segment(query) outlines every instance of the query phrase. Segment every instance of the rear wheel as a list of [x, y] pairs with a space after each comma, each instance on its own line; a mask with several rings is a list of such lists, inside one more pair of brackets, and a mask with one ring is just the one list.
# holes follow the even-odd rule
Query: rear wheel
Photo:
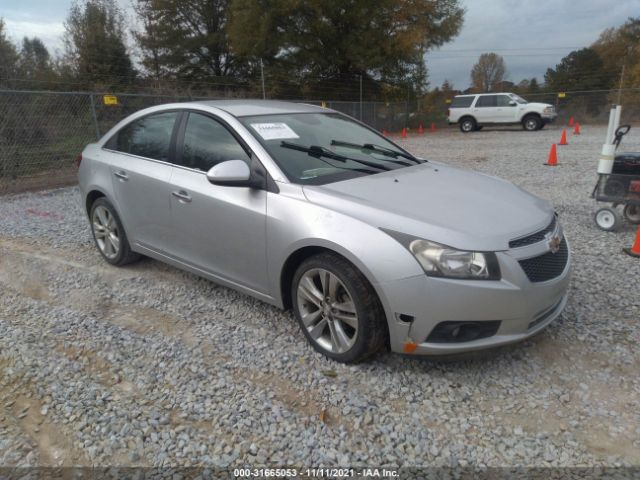
[[619, 226], [622, 220], [620, 213], [614, 208], [610, 207], [605, 207], [600, 209], [595, 213], [594, 217], [596, 225], [601, 229], [605, 231], [615, 231]]
[[625, 205], [623, 212], [624, 217], [626, 218], [628, 222], [635, 225], [640, 224], [640, 206], [636, 205]]
[[299, 324], [306, 338], [317, 351], [332, 359], [345, 363], [357, 362], [364, 359], [378, 351], [385, 345], [387, 337], [387, 326], [383, 309], [373, 288], [363, 275], [348, 261], [334, 253], [322, 253], [306, 259], [296, 271], [292, 284], [293, 309]]
[[139, 259], [139, 255], [131, 250], [126, 234], [118, 215], [111, 203], [106, 198], [102, 197], [96, 200], [91, 207], [90, 214], [92, 234], [96, 245], [99, 251], [105, 260], [112, 265], [121, 266], [128, 264]]
[[459, 127], [462, 133], [467, 133], [475, 131], [477, 127], [477, 122], [471, 117], [464, 117], [464, 118], [460, 120]]
[[523, 129], [527, 131], [535, 131], [540, 129], [542, 125], [541, 118], [536, 115], [527, 115], [522, 122]]

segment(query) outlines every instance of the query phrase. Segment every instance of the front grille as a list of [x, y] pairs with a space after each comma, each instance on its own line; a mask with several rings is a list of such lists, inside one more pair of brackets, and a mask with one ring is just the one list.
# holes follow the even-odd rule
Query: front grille
[[549, 233], [555, 230], [557, 221], [555, 215], [554, 216], [550, 224], [544, 229], [540, 231], [534, 233], [527, 236], [512, 240], [509, 243], [509, 248], [517, 248], [522, 247], [539, 242], [545, 239], [545, 236]]
[[568, 247], [564, 237], [561, 242], [559, 250], [555, 254], [550, 251], [540, 256], [518, 261], [531, 282], [543, 282], [558, 277], [565, 269], [568, 259]]

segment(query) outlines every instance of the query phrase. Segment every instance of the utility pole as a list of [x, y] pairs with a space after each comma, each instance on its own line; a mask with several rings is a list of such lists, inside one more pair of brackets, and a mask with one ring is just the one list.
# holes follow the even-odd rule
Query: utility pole
[[617, 104], [620, 105], [621, 101], [621, 96], [624, 78], [625, 68], [625, 64], [623, 64], [621, 72], [619, 88], [618, 93]]
[[261, 75], [262, 91], [263, 99], [266, 99], [265, 80], [264, 75], [263, 61], [261, 57], [260, 61]]
[[359, 107], [360, 113], [359, 117], [360, 121], [363, 121], [363, 82], [361, 73], [359, 76], [359, 99], [360, 103]]

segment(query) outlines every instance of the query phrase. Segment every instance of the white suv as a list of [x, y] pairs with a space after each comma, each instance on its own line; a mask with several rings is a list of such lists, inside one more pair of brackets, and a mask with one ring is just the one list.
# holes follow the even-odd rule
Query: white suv
[[450, 106], [448, 119], [450, 124], [459, 124], [460, 130], [464, 133], [480, 130], [484, 125], [495, 124], [521, 124], [526, 131], [534, 131], [542, 128], [548, 123], [554, 121], [557, 116], [555, 109], [552, 105], [544, 103], [530, 103], [518, 95], [511, 93], [492, 93], [490, 94], [479, 94], [459, 95], [454, 98]]

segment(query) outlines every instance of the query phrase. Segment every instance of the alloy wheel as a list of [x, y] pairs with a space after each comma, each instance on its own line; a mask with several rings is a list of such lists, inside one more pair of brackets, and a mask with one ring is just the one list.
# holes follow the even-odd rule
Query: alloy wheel
[[118, 255], [120, 248], [120, 239], [117, 224], [113, 215], [108, 209], [101, 205], [94, 209], [92, 217], [92, 224], [94, 236], [99, 249], [107, 258], [112, 259]]
[[316, 268], [305, 272], [300, 279], [297, 289], [297, 303], [303, 325], [312, 340], [324, 350], [334, 353], [343, 353], [351, 349], [357, 338], [359, 324], [355, 304], [351, 295], [338, 277], [329, 271], [321, 268]]

